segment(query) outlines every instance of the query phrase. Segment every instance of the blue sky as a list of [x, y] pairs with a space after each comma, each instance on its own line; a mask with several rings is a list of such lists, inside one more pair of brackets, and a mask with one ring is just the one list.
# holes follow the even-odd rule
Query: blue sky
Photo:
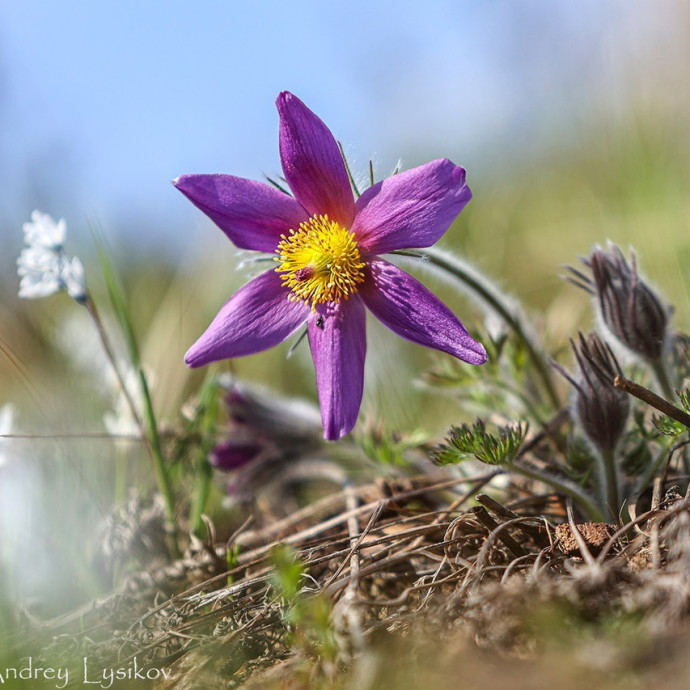
[[372, 156], [384, 173], [402, 156], [407, 165], [447, 155], [470, 170], [495, 164], [503, 149], [537, 138], [549, 122], [563, 121], [587, 101], [581, 97], [616, 61], [611, 55], [613, 30], [620, 22], [621, 2], [545, 3], [534, 0], [436, 0], [424, 3], [393, 0], [330, 2], [323, 0], [265, 1], [87, 0], [7, 0], [0, 4], [0, 182], [6, 192], [0, 210], [2, 224], [18, 222], [37, 206], [78, 226], [93, 214], [113, 233], [141, 221], [155, 242], [184, 226], [199, 228], [198, 213], [169, 185], [169, 179], [186, 172], [227, 172], [251, 178], [279, 171], [275, 95], [284, 88], [293, 91], [327, 122], [362, 171]]

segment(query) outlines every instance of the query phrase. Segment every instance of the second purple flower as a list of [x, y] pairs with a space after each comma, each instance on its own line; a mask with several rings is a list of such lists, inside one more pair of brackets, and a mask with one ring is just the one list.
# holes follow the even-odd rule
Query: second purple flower
[[328, 127], [294, 95], [283, 91], [276, 100], [280, 119], [280, 154], [284, 176], [294, 197], [264, 183], [222, 174], [182, 175], [172, 183], [219, 226], [238, 248], [274, 253], [277, 266], [250, 281], [229, 299], [197, 342], [187, 351], [185, 362], [195, 368], [219, 360], [252, 354], [279, 344], [306, 322], [314, 364], [325, 439], [336, 440], [350, 431], [356, 422], [362, 397], [366, 346], [365, 307], [394, 332], [410, 341], [448, 353], [474, 365], [487, 361], [484, 347], [471, 337], [452, 311], [412, 276], [378, 256], [397, 249], [431, 247], [443, 234], [471, 198], [464, 169], [443, 158], [393, 176], [373, 185], [355, 200], [340, 150]]

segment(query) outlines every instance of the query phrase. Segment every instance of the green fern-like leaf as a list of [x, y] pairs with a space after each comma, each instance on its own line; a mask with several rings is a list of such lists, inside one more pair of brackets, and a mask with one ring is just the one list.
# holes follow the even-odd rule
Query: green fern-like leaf
[[686, 389], [678, 392], [678, 397], [680, 404], [682, 408], [685, 412], [690, 413], [690, 389]]
[[434, 455], [435, 460], [440, 464], [456, 464], [471, 457], [490, 465], [499, 466], [512, 463], [516, 456], [525, 437], [528, 427], [525, 423], [497, 427], [497, 434], [489, 433], [483, 420], [479, 419], [471, 425], [452, 426], [445, 442], [439, 446]]
[[675, 420], [664, 415], [653, 415], [652, 421], [656, 429], [662, 434], [666, 436], [677, 437], [688, 430], [686, 426]]

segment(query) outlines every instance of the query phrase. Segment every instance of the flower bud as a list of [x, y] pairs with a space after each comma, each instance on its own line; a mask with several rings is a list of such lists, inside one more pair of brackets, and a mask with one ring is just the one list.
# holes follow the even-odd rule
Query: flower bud
[[559, 368], [575, 388], [574, 409], [576, 419], [591, 442], [603, 451], [610, 451], [614, 449], [624, 431], [630, 407], [628, 395], [613, 386], [614, 377], [621, 373], [618, 362], [610, 349], [597, 334], [591, 333], [586, 336], [580, 334], [579, 347], [571, 341], [579, 369], [577, 379], [572, 378]]
[[616, 338], [633, 352], [649, 360], [658, 360], [663, 352], [667, 332], [668, 310], [657, 295], [638, 275], [634, 253], [631, 252], [631, 264], [627, 263], [622, 253], [616, 246], [611, 244], [608, 252], [599, 248], [595, 249], [586, 264], [591, 268], [596, 296], [599, 302], [602, 317], [607, 327]]
[[226, 392], [225, 401], [229, 415], [228, 437], [212, 449], [209, 459], [210, 463], [219, 470], [232, 473], [234, 478], [228, 489], [236, 500], [255, 496], [259, 488], [263, 487], [300, 458], [308, 457], [323, 445], [320, 417], [318, 411], [303, 401], [281, 398], [237, 381], [231, 377], [221, 377], [219, 382]]
[[235, 430], [241, 430], [245, 436], [273, 442], [284, 451], [292, 450], [301, 452], [321, 445], [321, 424], [318, 410], [302, 400], [282, 398], [259, 388], [243, 384], [231, 377], [222, 377], [219, 383], [227, 392], [225, 399], [232, 425]]
[[237, 440], [230, 440], [216, 445], [212, 450], [209, 458], [210, 464], [219, 469], [226, 471], [231, 471], [236, 470], [248, 464], [258, 458], [265, 449], [263, 445], [257, 442]]

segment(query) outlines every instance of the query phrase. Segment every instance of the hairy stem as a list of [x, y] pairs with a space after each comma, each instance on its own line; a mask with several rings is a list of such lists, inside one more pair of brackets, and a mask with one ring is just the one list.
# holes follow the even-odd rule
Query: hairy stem
[[487, 281], [483, 280], [479, 274], [471, 269], [462, 261], [444, 251], [433, 248], [427, 248], [423, 250], [412, 249], [392, 251], [393, 254], [419, 258], [427, 260], [432, 264], [457, 278], [464, 286], [498, 314], [523, 343], [552, 406], [556, 409], [561, 405], [551, 376], [551, 368], [545, 355], [538, 350], [529, 334], [528, 330], [521, 317], [507, 302], [497, 289]]
[[601, 456], [604, 472], [606, 489], [605, 494], [609, 511], [615, 521], [617, 518], [619, 507], [618, 474], [616, 464], [615, 451], [611, 449], [601, 451]]

